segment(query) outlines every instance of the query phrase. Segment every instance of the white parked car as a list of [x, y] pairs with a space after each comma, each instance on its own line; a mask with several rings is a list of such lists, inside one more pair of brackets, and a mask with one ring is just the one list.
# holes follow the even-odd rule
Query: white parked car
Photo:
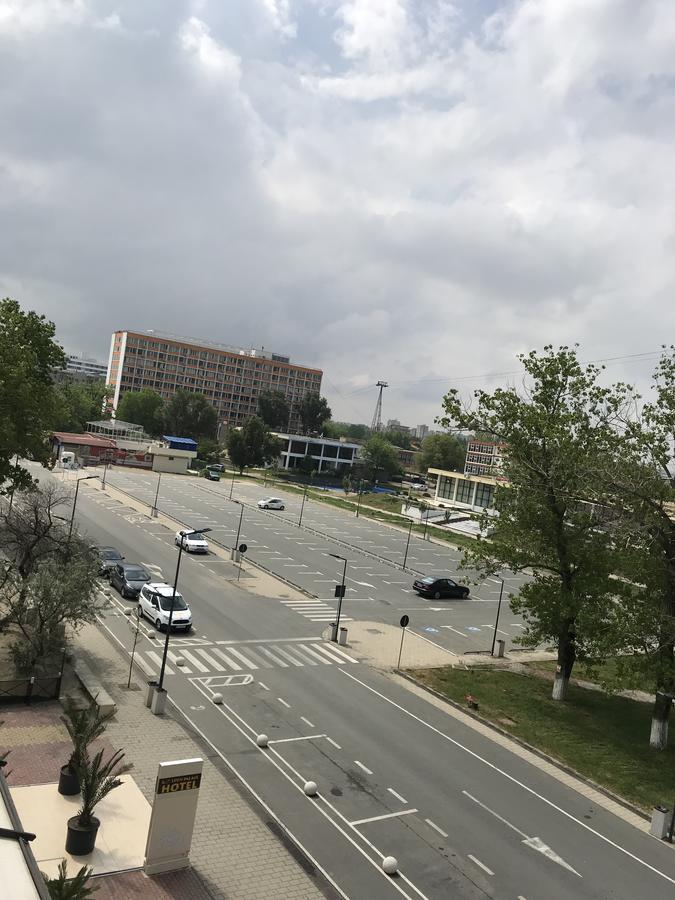
[[192, 534], [182, 529], [175, 534], [175, 543], [178, 547], [182, 544], [183, 550], [192, 553], [208, 553], [209, 548], [208, 543], [202, 534]]
[[283, 501], [281, 499], [272, 497], [268, 497], [258, 501], [258, 507], [262, 509], [267, 509], [284, 510], [285, 508]]
[[[157, 582], [144, 585], [139, 593], [139, 614], [154, 623], [156, 628], [161, 631], [167, 629], [172, 603], [173, 587], [166, 583]], [[173, 604], [172, 629], [190, 631], [193, 625], [191, 610], [180, 593], [176, 593]]]

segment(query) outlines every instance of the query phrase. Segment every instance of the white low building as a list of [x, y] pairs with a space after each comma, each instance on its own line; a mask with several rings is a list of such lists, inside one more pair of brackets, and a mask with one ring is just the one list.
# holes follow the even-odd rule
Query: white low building
[[360, 444], [352, 443], [342, 439], [335, 439], [319, 437], [310, 437], [285, 433], [274, 433], [283, 443], [283, 447], [280, 457], [280, 466], [285, 469], [294, 469], [302, 466], [304, 460], [310, 460], [314, 469], [319, 472], [347, 473], [355, 463]]

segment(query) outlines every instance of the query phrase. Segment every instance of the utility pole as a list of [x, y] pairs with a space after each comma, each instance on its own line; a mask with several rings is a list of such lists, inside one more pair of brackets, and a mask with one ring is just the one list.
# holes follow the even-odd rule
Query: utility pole
[[384, 381], [378, 381], [376, 385], [379, 389], [378, 399], [376, 405], [371, 426], [371, 431], [375, 433], [381, 431], [382, 427], [381, 412], [382, 414], [382, 396], [384, 388], [388, 387], [388, 383]]

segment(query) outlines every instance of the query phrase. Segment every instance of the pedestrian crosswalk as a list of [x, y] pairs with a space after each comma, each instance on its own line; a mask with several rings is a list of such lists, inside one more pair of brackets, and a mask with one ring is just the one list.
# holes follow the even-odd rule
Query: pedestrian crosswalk
[[[307, 598], [305, 599], [281, 600], [280, 602], [287, 608], [299, 613], [313, 622], [329, 623], [335, 620], [336, 611], [330, 604], [318, 599]], [[340, 622], [354, 621], [351, 618], [341, 615]]]
[[[225, 642], [215, 643], [204, 646], [176, 646], [168, 652], [165, 673], [171, 675], [179, 671], [187, 674], [226, 673], [241, 673], [274, 668], [295, 668], [333, 665], [342, 666], [359, 662], [337, 646], [309, 640], [305, 642], [277, 642], [266, 645], [261, 643], [234, 646]], [[136, 659], [143, 670], [150, 676], [158, 675], [161, 667], [161, 649], [136, 651]]]

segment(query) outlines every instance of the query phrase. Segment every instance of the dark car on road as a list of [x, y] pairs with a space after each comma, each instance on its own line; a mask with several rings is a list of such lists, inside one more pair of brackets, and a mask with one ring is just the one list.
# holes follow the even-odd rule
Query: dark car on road
[[215, 469], [207, 469], [205, 473], [205, 479], [212, 481], [220, 481], [221, 476], [219, 471]]
[[464, 599], [469, 596], [470, 590], [467, 586], [462, 585], [447, 577], [435, 577], [429, 576], [414, 581], [413, 588], [420, 595], [436, 599], [447, 598], [457, 598]]
[[130, 563], [118, 563], [112, 569], [110, 575], [110, 582], [112, 586], [118, 590], [122, 597], [132, 599], [137, 599], [143, 585], [151, 581], [151, 575], [144, 567], [138, 564]]
[[99, 556], [99, 575], [109, 575], [111, 571], [116, 565], [124, 560], [124, 556], [114, 547], [97, 547], [96, 549]]

